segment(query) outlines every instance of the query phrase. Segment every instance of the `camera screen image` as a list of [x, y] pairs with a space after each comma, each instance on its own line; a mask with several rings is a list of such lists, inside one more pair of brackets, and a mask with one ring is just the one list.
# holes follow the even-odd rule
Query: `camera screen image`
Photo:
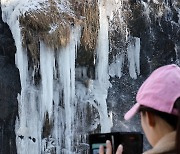
[[106, 143], [94, 143], [96, 144], [92, 144], [92, 148], [93, 154], [99, 154], [99, 148], [101, 145], [104, 146], [104, 150], [106, 153]]
[[90, 154], [99, 154], [99, 149], [100, 145], [103, 145], [104, 147], [105, 150], [106, 148], [106, 142], [108, 139], [111, 143], [112, 147], [112, 153], [115, 154], [117, 149], [119, 145], [119, 144], [123, 145], [123, 154], [142, 154], [143, 144], [143, 136], [141, 133], [137, 132], [117, 132], [113, 133], [108, 133], [100, 134], [102, 133], [96, 134], [90, 134], [89, 137], [90, 150]]

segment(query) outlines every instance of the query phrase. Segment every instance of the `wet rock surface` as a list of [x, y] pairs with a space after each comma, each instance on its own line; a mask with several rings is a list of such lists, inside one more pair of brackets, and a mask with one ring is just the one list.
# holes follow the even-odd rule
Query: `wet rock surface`
[[[180, 47], [180, 20], [179, 11], [180, 7], [178, 1], [162, 1], [157, 4], [151, 1], [130, 0], [125, 4], [124, 8], [124, 12], [125, 24], [127, 24], [127, 28], [131, 37], [136, 37], [140, 38], [140, 74], [137, 79], [133, 79], [129, 77], [128, 70], [127, 54], [125, 50], [125, 62], [124, 66], [122, 70], [123, 74], [121, 78], [113, 77], [110, 79], [112, 86], [109, 90], [109, 93], [107, 101], [108, 103], [109, 109], [114, 115], [113, 121], [114, 125], [111, 131], [127, 131], [131, 130], [136, 131], [142, 131], [141, 126], [138, 115], [132, 120], [128, 122], [124, 121], [123, 116], [130, 108], [135, 103], [135, 96], [138, 89], [142, 83], [150, 74], [154, 70], [159, 67], [163, 65], [174, 63], [179, 65]], [[123, 37], [121, 33], [116, 28], [111, 30], [110, 36], [111, 48], [110, 61], [114, 61], [111, 58], [115, 55], [122, 54], [122, 51], [126, 49], [126, 44]], [[145, 149], [147, 149], [149, 145], [145, 145]]]
[[15, 65], [15, 57], [16, 47], [15, 47], [11, 32], [7, 24], [3, 23], [2, 19], [0, 17], [0, 154], [16, 154], [16, 147], [15, 124], [15, 120], [18, 113], [17, 99], [17, 95], [20, 91], [20, 85], [19, 72]]

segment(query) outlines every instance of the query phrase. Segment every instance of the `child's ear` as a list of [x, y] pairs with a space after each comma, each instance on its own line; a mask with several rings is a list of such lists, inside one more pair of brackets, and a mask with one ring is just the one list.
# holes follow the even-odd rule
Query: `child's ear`
[[152, 127], [154, 127], [156, 123], [155, 119], [156, 119], [154, 114], [150, 112], [146, 112], [147, 120], [148, 120], [148, 124]]

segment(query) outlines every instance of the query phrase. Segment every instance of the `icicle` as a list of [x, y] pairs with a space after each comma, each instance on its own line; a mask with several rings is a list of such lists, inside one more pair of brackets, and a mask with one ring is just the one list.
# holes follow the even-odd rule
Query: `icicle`
[[180, 25], [180, 8], [177, 8], [178, 12], [178, 19], [179, 17], [178, 22]]
[[46, 46], [42, 41], [40, 44], [40, 68], [41, 72], [42, 88], [42, 107], [44, 110], [42, 109], [42, 114], [46, 115], [45, 114], [47, 111], [48, 113], [50, 118], [52, 115], [53, 109], [52, 111], [53, 105], [53, 70], [55, 66], [54, 51]]
[[97, 101], [98, 105], [98, 109], [100, 116], [101, 132], [110, 132], [112, 125], [110, 118], [108, 116], [107, 105], [106, 101], [108, 92], [109, 84], [110, 86], [108, 72], [108, 67], [109, 49], [109, 41], [108, 34], [109, 26], [106, 9], [106, 4], [104, 4], [104, 1], [102, 1], [99, 6], [100, 14], [100, 27], [98, 37], [97, 56], [97, 61], [96, 74], [97, 84], [95, 83], [94, 87], [95, 93], [94, 93], [96, 101]]
[[117, 55], [114, 62], [110, 64], [109, 69], [109, 74], [111, 77], [115, 77], [115, 76], [119, 78], [122, 76], [122, 70], [124, 63], [124, 56], [126, 55], [122, 54], [121, 55]]
[[[23, 153], [28, 153], [29, 149], [31, 152], [35, 154], [37, 153], [38, 154], [38, 149], [39, 145], [28, 138], [31, 136], [37, 140], [41, 138], [37, 135], [39, 131], [38, 129], [38, 125], [34, 119], [38, 118], [36, 110], [34, 110], [33, 109], [35, 104], [28, 104], [29, 100], [33, 102], [34, 102], [34, 98], [33, 89], [31, 89], [29, 85], [28, 70], [28, 66], [27, 53], [22, 47], [22, 41], [19, 23], [18, 18], [19, 12], [14, 10], [15, 6], [11, 5], [10, 6], [11, 2], [12, 1], [1, 1], [2, 9], [2, 15], [4, 22], [8, 23], [11, 29], [12, 34], [15, 41], [17, 51], [15, 59], [16, 57], [16, 64], [18, 68], [20, 73], [21, 83], [21, 89], [22, 87], [21, 93], [18, 97], [18, 102], [19, 110], [18, 108], [19, 115], [19, 119], [17, 118], [15, 127], [16, 137], [17, 152], [18, 154]], [[30, 115], [32, 110], [33, 110], [33, 115], [34, 116], [32, 119]], [[14, 1], [12, 4], [17, 5], [18, 3]], [[9, 7], [7, 6], [10, 5]]]
[[174, 47], [176, 54], [176, 65], [177, 63], [180, 67], [180, 59], [179, 61], [180, 57], [180, 44], [175, 44], [175, 47]]
[[133, 37], [133, 39], [128, 46], [127, 52], [128, 56], [129, 66], [129, 72], [130, 76], [134, 79], [137, 79], [137, 75], [141, 74], [140, 73], [140, 61], [139, 63], [140, 59], [140, 39], [135, 37], [134, 39]]
[[[67, 47], [60, 49], [58, 59], [59, 75], [60, 83], [59, 87], [60, 85], [62, 88], [63, 98], [60, 99], [63, 99], [64, 107], [65, 119], [62, 118], [64, 117], [59, 117], [60, 124], [61, 122], [62, 124], [64, 120], [65, 124], [65, 128], [66, 127], [64, 136], [65, 141], [65, 145], [66, 153], [70, 153], [72, 149], [73, 134], [74, 120], [75, 115], [76, 117], [75, 104], [75, 58], [76, 48], [78, 41], [80, 38], [80, 28], [78, 27], [72, 31], [71, 36], [70, 44]], [[59, 133], [57, 132], [61, 130], [53, 130], [57, 133]], [[57, 112], [55, 112], [55, 117], [57, 117]], [[58, 136], [57, 134], [55, 135]], [[58, 141], [61, 142], [63, 141]]]

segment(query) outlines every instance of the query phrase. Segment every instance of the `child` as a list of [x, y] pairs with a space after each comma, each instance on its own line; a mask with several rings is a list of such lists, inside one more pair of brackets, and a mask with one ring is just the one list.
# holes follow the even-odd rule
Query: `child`
[[[180, 69], [176, 64], [172, 64], [161, 67], [157, 69], [147, 78], [138, 91], [136, 98], [137, 103], [125, 114], [125, 119], [128, 120], [132, 118], [137, 112], [140, 112], [141, 118], [141, 124], [144, 132], [149, 142], [153, 148], [143, 153], [146, 154], [180, 154], [180, 114]], [[111, 154], [112, 150], [110, 141], [106, 141], [107, 150], [106, 154]], [[123, 150], [121, 144], [117, 150], [116, 154], [122, 154]], [[100, 154], [104, 154], [104, 148], [101, 146], [99, 150]]]

